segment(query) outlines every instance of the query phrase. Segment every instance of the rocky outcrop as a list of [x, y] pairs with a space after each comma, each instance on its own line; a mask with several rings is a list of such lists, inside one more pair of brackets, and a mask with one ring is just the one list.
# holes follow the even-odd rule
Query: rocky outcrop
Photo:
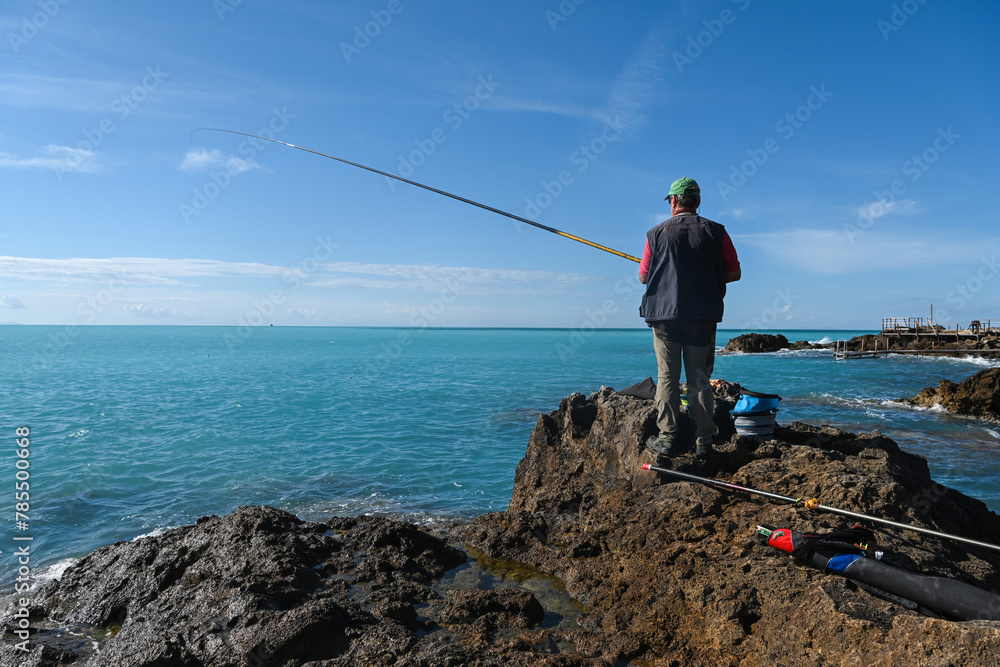
[[[670, 460], [644, 450], [641, 444], [651, 431], [652, 403], [602, 390], [588, 399], [576, 394], [564, 400], [557, 412], [540, 417], [517, 472], [513, 497], [508, 511], [485, 515], [460, 528], [468, 541], [489, 554], [524, 561], [564, 580], [568, 592], [587, 606], [589, 612], [570, 638], [579, 650], [607, 661], [640, 661], [644, 664], [781, 665], [848, 664], [975, 665], [1000, 663], [1000, 622], [955, 623], [928, 618], [870, 595], [845, 579], [815, 570], [755, 541], [755, 526], [764, 523], [808, 532], [842, 527], [848, 523], [833, 514], [814, 514], [794, 507], [659, 476], [640, 468], [644, 461], [794, 497], [817, 498], [824, 504], [1000, 544], [1000, 519], [980, 502], [932, 482], [924, 458], [908, 454], [880, 433], [854, 435], [831, 428], [794, 424], [776, 429], [775, 439], [765, 442], [735, 437], [720, 445], [721, 455], [704, 463], [687, 455]], [[967, 581], [989, 590], [1000, 587], [1000, 553], [900, 531], [880, 533], [882, 545], [914, 569]]]
[[1000, 368], [992, 368], [977, 373], [958, 384], [946, 379], [941, 380], [938, 387], [927, 387], [912, 399], [900, 399], [910, 404], [925, 407], [933, 407], [939, 405], [954, 413], [1000, 422]]
[[[241, 507], [225, 517], [207, 517], [193, 525], [136, 541], [119, 543], [96, 550], [65, 572], [61, 579], [38, 592], [31, 608], [31, 651], [25, 655], [6, 640], [0, 652], [1, 664], [33, 666], [78, 665], [127, 667], [181, 665], [207, 665], [218, 667], [391, 665], [396, 663], [438, 665], [537, 665], [533, 643], [518, 647], [508, 640], [494, 641], [494, 632], [535, 628], [536, 642], [546, 641], [536, 630], [544, 612], [532, 594], [525, 591], [458, 591], [444, 595], [433, 587], [445, 572], [466, 562], [466, 553], [416, 526], [379, 517], [335, 518], [325, 523], [309, 523], [271, 507]], [[8, 614], [3, 623], [13, 629], [16, 621]]]
[[890, 334], [868, 334], [851, 338], [845, 345], [849, 351], [866, 351], [881, 350], [944, 353], [954, 353], [954, 357], [969, 354], [980, 356], [994, 357], [1000, 354], [1000, 337], [992, 334], [975, 337], [970, 336], [960, 337], [953, 333], [942, 331], [937, 334], [927, 333], [917, 336], [912, 334], [906, 335]]
[[[31, 654], [18, 653], [8, 635], [0, 650], [2, 665], [147, 667], [174, 665], [321, 667], [356, 665], [731, 665], [1000, 665], [1000, 621], [951, 622], [930, 618], [876, 597], [843, 578], [815, 570], [755, 540], [756, 525], [769, 524], [805, 532], [829, 530], [850, 523], [837, 516], [663, 476], [641, 469], [645, 462], [797, 498], [819, 498], [822, 504], [1000, 544], [1000, 518], [982, 503], [932, 481], [924, 458], [908, 454], [879, 432], [855, 435], [834, 428], [795, 424], [777, 427], [771, 441], [736, 436], [727, 417], [739, 385], [716, 382], [719, 455], [703, 460], [687, 454], [668, 459], [642, 448], [656, 429], [653, 402], [604, 388], [590, 397], [573, 393], [552, 414], [540, 415], [518, 468], [510, 507], [434, 533], [406, 523], [376, 517], [338, 518], [315, 524], [270, 507], [249, 507], [134, 542], [112, 544], [88, 555], [31, 597]], [[902, 566], [995, 590], [1000, 589], [1000, 552], [897, 530], [879, 531], [879, 544]], [[467, 553], [500, 572], [544, 574], [578, 601], [583, 613], [575, 627], [545, 623], [550, 614], [528, 585], [447, 590], [441, 582], [471, 566]], [[10, 609], [0, 620], [9, 631], [18, 625]], [[681, 431], [691, 438], [686, 416]]]
[[[954, 356], [972, 355], [993, 358], [1000, 357], [1000, 336], [993, 334], [977, 336], [961, 336], [943, 331], [937, 334], [929, 333], [920, 335], [868, 334], [853, 337], [848, 341], [840, 343], [842, 349], [849, 351], [873, 351], [924, 352]], [[833, 349], [837, 343], [812, 343], [802, 340], [789, 343], [783, 335], [751, 333], [732, 338], [723, 349], [728, 352], [758, 353], [785, 350]]]
[[732, 352], [755, 353], [771, 352], [778, 351], [789, 347], [789, 342], [786, 337], [780, 334], [775, 335], [771, 334], [747, 333], [736, 337], [730, 340], [725, 347], [723, 351]]

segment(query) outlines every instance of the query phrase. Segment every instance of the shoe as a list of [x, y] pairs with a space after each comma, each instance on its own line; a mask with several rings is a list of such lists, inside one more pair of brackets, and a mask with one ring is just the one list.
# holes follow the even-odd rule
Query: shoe
[[700, 458], [707, 458], [716, 453], [712, 445], [711, 439], [702, 441], [701, 440], [696, 443], [695, 455]]
[[645, 442], [645, 448], [652, 451], [669, 457], [673, 457], [679, 454], [679, 448], [677, 444], [676, 437], [672, 436], [652, 436]]

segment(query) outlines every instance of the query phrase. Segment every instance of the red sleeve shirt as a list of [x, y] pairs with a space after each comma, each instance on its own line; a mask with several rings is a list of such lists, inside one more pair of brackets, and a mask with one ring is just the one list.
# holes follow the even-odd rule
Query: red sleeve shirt
[[737, 253], [728, 232], [725, 232], [724, 241], [723, 254], [724, 268], [727, 273], [733, 273], [741, 270], [741, 266], [738, 257]]
[[648, 238], [647, 238], [639, 270], [640, 275], [647, 275], [649, 271], [649, 267], [651, 258], [651, 250], [649, 244]]
[[[741, 267], [736, 250], [727, 231], [724, 236], [723, 259], [725, 271], [729, 273], [740, 271]], [[651, 252], [648, 239], [647, 238], [639, 271], [640, 275], [648, 275], [651, 256]]]

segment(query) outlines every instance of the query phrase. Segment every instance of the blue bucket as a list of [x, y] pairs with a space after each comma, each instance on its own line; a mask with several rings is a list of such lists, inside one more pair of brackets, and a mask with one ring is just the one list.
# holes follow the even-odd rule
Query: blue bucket
[[743, 391], [732, 413], [734, 425], [738, 435], [757, 436], [768, 436], [773, 435], [775, 424], [775, 417], [781, 397], [776, 394], [769, 394], [747, 391]]
[[743, 391], [733, 411], [734, 414], [751, 414], [760, 413], [777, 412], [778, 408], [778, 404], [781, 399], [780, 395], [772, 394], [767, 394], [748, 391]]

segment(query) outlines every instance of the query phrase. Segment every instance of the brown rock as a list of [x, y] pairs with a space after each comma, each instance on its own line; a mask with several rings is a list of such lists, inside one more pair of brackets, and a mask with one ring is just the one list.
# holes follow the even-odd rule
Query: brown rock
[[468, 624], [479, 622], [489, 629], [506, 626], [526, 628], [536, 625], [542, 621], [545, 611], [531, 592], [511, 589], [493, 590], [457, 591], [450, 594], [448, 607], [439, 616], [439, 622], [453, 624]]
[[932, 407], [939, 405], [954, 413], [1000, 422], [1000, 368], [991, 368], [977, 373], [958, 384], [943, 378], [937, 388], [927, 387], [916, 396], [905, 402], [924, 407]]
[[724, 348], [725, 351], [751, 353], [758, 353], [778, 351], [789, 347], [789, 343], [786, 337], [780, 334], [776, 335], [755, 333], [750, 333], [741, 335], [730, 340]]
[[[540, 416], [518, 468], [510, 509], [454, 526], [447, 536], [381, 517], [334, 518], [324, 523], [307, 522], [272, 507], [247, 507], [160, 535], [96, 550], [31, 596], [32, 652], [22, 656], [9, 640], [0, 645], [0, 663], [27, 667], [180, 665], [314, 667], [385, 665], [570, 666], [620, 664], [789, 665], [1000, 665], [1000, 621], [950, 622], [929, 618], [871, 595], [846, 579], [819, 571], [755, 541], [756, 525], [764, 523], [805, 532], [830, 530], [850, 523], [837, 516], [659, 475], [640, 466], [647, 462], [759, 489], [993, 543], [1000, 544], [1000, 518], [982, 503], [932, 481], [924, 458], [906, 453], [879, 432], [857, 435], [830, 427], [795, 423], [775, 428], [775, 439], [765, 442], [723, 434], [716, 441], [721, 455], [704, 461], [686, 455], [667, 459], [642, 448], [655, 426], [653, 402], [604, 389], [589, 397], [573, 393], [552, 413]], [[490, 558], [516, 560], [558, 578], [586, 610], [576, 631], [546, 629], [539, 600], [526, 590], [440, 591], [441, 577], [466, 560], [452, 542], [462, 540]], [[905, 531], [879, 530], [880, 547], [911, 568], [993, 590], [1000, 589], [1000, 553]], [[739, 385], [716, 383], [717, 395], [728, 397]], [[728, 402], [719, 398], [715, 419], [726, 421]], [[0, 623], [9, 632], [17, 622], [8, 609]]]
[[[813, 569], [755, 541], [755, 525], [763, 523], [809, 532], [843, 527], [850, 522], [831, 514], [813, 514], [791, 506], [642, 471], [641, 462], [668, 463], [640, 446], [651, 404], [604, 389], [588, 399], [574, 398], [539, 420], [517, 472], [512, 503], [507, 511], [480, 517], [458, 530], [487, 555], [517, 559], [557, 576], [590, 611], [571, 638], [579, 650], [609, 662], [633, 661], [645, 664], [779, 665], [848, 664], [967, 665], [1000, 664], [1000, 622], [955, 623], [935, 620], [874, 597], [843, 578]], [[981, 503], [931, 481], [925, 459], [903, 452], [893, 441], [879, 434], [856, 435], [830, 428], [795, 424], [777, 430], [776, 439], [762, 444], [735, 437], [719, 447], [723, 455], [706, 463], [683, 457], [672, 461], [680, 470], [794, 497], [817, 498], [824, 504], [1000, 544], [1000, 519]], [[881, 546], [925, 573], [951, 577], [994, 590], [1000, 587], [999, 554], [897, 530], [879, 534]]]

